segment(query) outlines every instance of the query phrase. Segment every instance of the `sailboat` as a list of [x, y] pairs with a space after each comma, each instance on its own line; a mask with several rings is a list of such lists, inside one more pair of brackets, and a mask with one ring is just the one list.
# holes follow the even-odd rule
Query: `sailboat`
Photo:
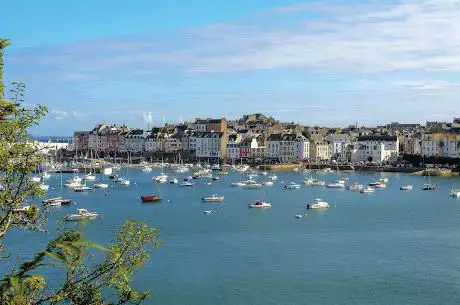
[[162, 199], [159, 187], [158, 188], [158, 184], [156, 184], [159, 195], [154, 195], [156, 194], [150, 195], [139, 196], [142, 202], [142, 203], [157, 202], [161, 201]]
[[127, 186], [130, 185], [130, 179], [129, 181], [128, 176], [130, 161], [130, 154], [128, 154], [128, 164], [126, 168], [126, 178], [124, 178], [120, 177], [117, 181], [119, 184]]
[[102, 181], [98, 183], [96, 183], [92, 186], [95, 188], [103, 189], [107, 189], [109, 186], [108, 184], [104, 182], [105, 175], [102, 176]]
[[421, 188], [421, 190], [428, 191], [432, 191], [437, 190], [437, 185], [431, 183], [431, 178], [429, 170], [428, 172], [428, 178], [429, 182], [428, 184], [424, 184]]

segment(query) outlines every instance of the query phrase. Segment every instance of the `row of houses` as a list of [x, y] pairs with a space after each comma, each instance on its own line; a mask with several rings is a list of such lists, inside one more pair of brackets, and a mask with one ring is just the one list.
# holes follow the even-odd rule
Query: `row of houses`
[[308, 160], [316, 162], [334, 160], [341, 162], [366, 162], [389, 163], [397, 160], [401, 154], [451, 157], [456, 158], [460, 157], [460, 119], [454, 119], [453, 123], [445, 124], [426, 123], [429, 128], [416, 124], [404, 124], [394, 123], [374, 128], [351, 126], [343, 128], [307, 127], [292, 123], [281, 123], [272, 118], [260, 114], [246, 115], [242, 119], [228, 122], [225, 118], [215, 119], [197, 119], [193, 122], [154, 128], [148, 130], [132, 129], [124, 125], [99, 124], [93, 130], [86, 132], [75, 132], [72, 149], [81, 151], [149, 153], [160, 152], [168, 153], [186, 151], [196, 158], [222, 159], [233, 162], [250, 159], [256, 161], [293, 162]]

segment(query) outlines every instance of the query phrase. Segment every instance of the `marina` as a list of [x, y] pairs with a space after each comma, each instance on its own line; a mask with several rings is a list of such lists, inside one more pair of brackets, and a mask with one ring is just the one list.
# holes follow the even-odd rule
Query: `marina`
[[[460, 181], [456, 178], [430, 178], [405, 174], [340, 173], [340, 181], [345, 187], [327, 188], [327, 184], [338, 183], [337, 172], [286, 172], [264, 174], [254, 172], [250, 184], [257, 184], [256, 188], [233, 187], [233, 182], [244, 181], [244, 171], [228, 169], [228, 175], [220, 175], [220, 180], [212, 180], [204, 169], [190, 166], [188, 172], [178, 173], [173, 166], [152, 166], [152, 171], [130, 168], [129, 173], [130, 185], [122, 185], [101, 174], [95, 173], [96, 179], [85, 183], [88, 191], [74, 193], [73, 189], [61, 185], [61, 174], [52, 173], [47, 183], [50, 187], [45, 198], [70, 200], [71, 206], [50, 206], [48, 230], [52, 231], [58, 221], [69, 219], [65, 226], [79, 225], [91, 241], [105, 245], [113, 236], [113, 228], [120, 225], [127, 218], [141, 220], [158, 228], [165, 245], [153, 253], [153, 259], [139, 274], [138, 288], [155, 288], [156, 296], [147, 303], [171, 304], [186, 303], [190, 295], [200, 304], [252, 304], [263, 300], [268, 304], [298, 304], [297, 299], [308, 298], [310, 304], [343, 303], [343, 291], [348, 291], [346, 303], [367, 304], [368, 299], [356, 300], [350, 296], [362, 294], [363, 289], [374, 292], [372, 297], [392, 302], [391, 286], [377, 288], [377, 282], [397, 283], [408, 291], [423, 291], [423, 297], [415, 293], [398, 296], [398, 302], [416, 303], [451, 304], [456, 290], [457, 263], [449, 258], [460, 257], [460, 250], [450, 247], [458, 241], [460, 201], [456, 196]], [[12, 241], [19, 254], [25, 253], [45, 239], [45, 234], [31, 240], [15, 240], [13, 233]], [[83, 173], [62, 174], [62, 180], [82, 185]], [[359, 191], [384, 183], [387, 188], [378, 188], [364, 197]], [[219, 285], [227, 282], [242, 293], [235, 294], [228, 290], [220, 290]], [[423, 186], [429, 183], [437, 184], [437, 188], [431, 192], [422, 191]], [[353, 271], [339, 275], [331, 270], [352, 267]], [[161, 183], [152, 177], [162, 177], [158, 180], [178, 179], [179, 183]], [[300, 186], [294, 191], [283, 190], [292, 183]], [[401, 186], [414, 186], [411, 192], [401, 192]], [[182, 182], [192, 182], [194, 187], [181, 187]], [[426, 282], [424, 274], [430, 269], [430, 281]], [[126, 172], [123, 168], [112, 173], [116, 176]], [[308, 289], [300, 288], [299, 283], [308, 282]], [[98, 183], [107, 184], [107, 188], [96, 189]], [[260, 279], [267, 288], [259, 287]], [[446, 296], [439, 298], [439, 292]], [[322, 283], [335, 289], [326, 288]]]

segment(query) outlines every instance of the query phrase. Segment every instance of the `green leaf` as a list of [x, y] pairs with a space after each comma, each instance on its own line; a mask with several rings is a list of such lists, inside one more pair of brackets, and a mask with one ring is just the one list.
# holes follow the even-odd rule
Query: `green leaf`
[[66, 261], [66, 259], [65, 255], [59, 252], [53, 252], [45, 251], [45, 254], [49, 256], [54, 259], [64, 262]]

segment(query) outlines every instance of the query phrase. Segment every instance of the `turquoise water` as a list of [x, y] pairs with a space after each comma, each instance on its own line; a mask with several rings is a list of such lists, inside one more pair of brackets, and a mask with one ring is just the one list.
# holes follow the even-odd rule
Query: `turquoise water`
[[[426, 182], [425, 178], [400, 174], [388, 175], [390, 186], [373, 194], [362, 194], [345, 190], [303, 186], [300, 190], [283, 190], [282, 182], [301, 181], [303, 176], [297, 173], [278, 174], [276, 185], [257, 190], [246, 190], [230, 186], [231, 181], [240, 180], [240, 174], [234, 172], [209, 186], [202, 185], [183, 189], [179, 185], [161, 184], [160, 189], [165, 200], [157, 204], [141, 204], [138, 196], [151, 193], [155, 189], [150, 177], [157, 174], [130, 170], [130, 177], [133, 184], [129, 187], [115, 186], [107, 191], [99, 190], [86, 193], [75, 193], [59, 188], [59, 176], [52, 178], [49, 196], [64, 196], [74, 199], [78, 206], [99, 212], [104, 218], [83, 227], [90, 240], [104, 245], [112, 239], [114, 230], [127, 218], [144, 221], [158, 228], [165, 245], [154, 252], [152, 261], [137, 275], [136, 288], [152, 289], [155, 295], [147, 304], [403, 304], [460, 304], [460, 200], [449, 197], [450, 189], [460, 186], [460, 180], [443, 178], [433, 179], [440, 187], [436, 192], [422, 192], [419, 187]], [[48, 236], [35, 233], [11, 234], [9, 245], [12, 252], [20, 256], [39, 246]], [[319, 196], [333, 205], [326, 211], [310, 211], [303, 219], [295, 219], [293, 215], [304, 213], [304, 204]], [[53, 231], [55, 221], [76, 210], [76, 206], [55, 208], [51, 211], [49, 227]], [[203, 204], [200, 197], [214, 193], [225, 194], [225, 204]], [[265, 210], [247, 209], [247, 203], [257, 199], [267, 199], [273, 207]], [[349, 174], [350, 182], [368, 183], [376, 179], [375, 174]], [[414, 184], [414, 191], [399, 191], [400, 184]], [[335, 174], [317, 176], [328, 181], [336, 180]], [[212, 215], [204, 215], [203, 210], [213, 210]]]

